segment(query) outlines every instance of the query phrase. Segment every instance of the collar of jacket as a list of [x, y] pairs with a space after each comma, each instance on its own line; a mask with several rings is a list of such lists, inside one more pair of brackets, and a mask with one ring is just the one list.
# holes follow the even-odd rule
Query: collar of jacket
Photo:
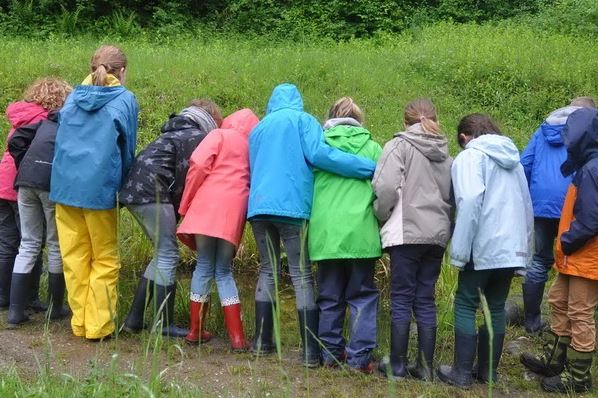
[[[120, 82], [118, 78], [112, 74], [108, 74], [106, 78], [106, 83], [108, 83], [104, 86], [108, 87], [121, 86]], [[83, 81], [81, 84], [84, 85], [93, 85], [93, 79], [92, 74], [89, 74]]]
[[324, 129], [328, 129], [339, 125], [346, 125], [358, 127], [362, 127], [361, 123], [359, 123], [356, 119], [349, 117], [345, 117], [343, 118], [334, 118], [328, 119], [325, 123], [323, 127]]

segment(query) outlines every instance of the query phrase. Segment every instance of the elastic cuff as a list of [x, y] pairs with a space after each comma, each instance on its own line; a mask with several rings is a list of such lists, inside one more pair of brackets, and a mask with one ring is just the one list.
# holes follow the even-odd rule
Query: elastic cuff
[[194, 302], [200, 303], [204, 303], [209, 301], [209, 295], [204, 295], [193, 293], [191, 293], [190, 296], [190, 300]]
[[238, 304], [240, 303], [240, 301], [239, 297], [235, 295], [235, 296], [230, 297], [222, 299], [221, 300], [221, 305], [222, 307], [227, 306]]
[[460, 260], [451, 259], [451, 264], [456, 267], [460, 269], [462, 269], [466, 264], [466, 262], [458, 261]]

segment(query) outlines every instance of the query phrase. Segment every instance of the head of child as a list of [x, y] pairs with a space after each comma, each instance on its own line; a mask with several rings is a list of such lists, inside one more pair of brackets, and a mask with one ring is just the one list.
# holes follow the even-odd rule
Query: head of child
[[470, 141], [483, 135], [490, 134], [502, 135], [502, 133], [497, 125], [490, 116], [480, 113], [475, 113], [463, 117], [459, 123], [457, 130], [457, 139], [461, 148], [465, 148]]
[[26, 90], [24, 94], [24, 101], [38, 104], [48, 111], [54, 111], [60, 109], [63, 105], [68, 95], [72, 90], [72, 87], [66, 82], [60, 79], [50, 77], [46, 77], [37, 80], [30, 86]]
[[363, 124], [364, 118], [363, 112], [358, 105], [354, 103], [353, 99], [349, 97], [342, 97], [333, 104], [329, 110], [327, 115], [327, 119], [346, 118], [351, 118], [358, 122], [359, 124]]
[[430, 99], [417, 99], [410, 102], [405, 106], [404, 113], [404, 120], [405, 128], [409, 129], [412, 126], [419, 123], [424, 132], [430, 134], [441, 134], [441, 130], [437, 120], [436, 108]]
[[91, 60], [91, 65], [92, 83], [96, 86], [106, 86], [108, 83], [108, 75], [110, 74], [117, 78], [123, 86], [125, 83], [126, 75], [127, 59], [124, 53], [117, 47], [110, 45], [103, 45], [96, 50]]
[[187, 105], [190, 107], [194, 107], [199, 108], [207, 112], [212, 118], [215, 122], [218, 128], [222, 125], [223, 119], [221, 111], [218, 105], [212, 101], [208, 99], [194, 99]]
[[586, 108], [596, 109], [596, 103], [593, 97], [587, 96], [583, 96], [581, 97], [577, 97], [572, 100], [570, 104], [570, 106], [574, 106]]

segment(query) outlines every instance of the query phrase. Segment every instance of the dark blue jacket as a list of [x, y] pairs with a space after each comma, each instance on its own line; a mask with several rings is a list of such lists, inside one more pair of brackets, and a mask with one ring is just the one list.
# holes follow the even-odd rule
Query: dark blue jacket
[[560, 167], [567, 157], [567, 152], [561, 137], [561, 133], [570, 114], [579, 107], [565, 107], [552, 112], [549, 116], [535, 132], [521, 156], [521, 160], [528, 182], [535, 217], [551, 218], [556, 219], [560, 218], [564, 200], [568, 187], [571, 181], [571, 177], [563, 177], [560, 171]]

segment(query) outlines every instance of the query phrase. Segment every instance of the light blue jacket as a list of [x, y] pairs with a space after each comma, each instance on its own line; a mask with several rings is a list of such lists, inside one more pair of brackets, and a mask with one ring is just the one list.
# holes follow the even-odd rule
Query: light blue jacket
[[343, 152], [326, 144], [321, 126], [314, 117], [303, 111], [303, 101], [297, 88], [291, 84], [281, 84], [274, 89], [267, 107], [267, 114], [251, 133], [249, 140], [251, 182], [248, 209], [248, 218], [261, 215], [278, 216], [302, 219], [309, 219], [312, 205], [314, 179], [312, 170], [312, 166], [347, 177], [358, 178], [370, 178], [375, 170], [375, 162], [368, 159]]
[[529, 264], [533, 251], [533, 211], [526, 179], [517, 148], [508, 137], [488, 134], [470, 141], [463, 152], [456, 157], [452, 166], [452, 178], [457, 210], [456, 222], [451, 245], [451, 263], [460, 269], [473, 259], [474, 270], [506, 268], [523, 268]]
[[79, 85], [69, 96], [59, 114], [59, 125], [57, 133], [51, 180], [50, 200], [57, 203], [81, 208], [102, 210], [115, 208], [117, 200], [117, 193], [120, 189], [124, 178], [131, 166], [135, 155], [138, 109], [138, 104], [133, 94], [121, 86], [107, 87]]

